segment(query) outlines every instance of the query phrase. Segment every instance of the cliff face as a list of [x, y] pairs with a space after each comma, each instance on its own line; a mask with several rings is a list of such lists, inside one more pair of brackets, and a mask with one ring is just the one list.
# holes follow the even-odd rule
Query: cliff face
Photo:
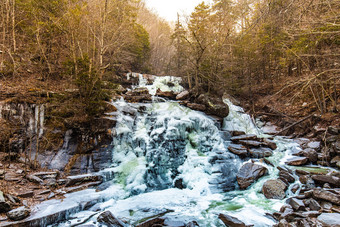
[[46, 102], [42, 104], [35, 104], [24, 102], [1, 101], [0, 104], [0, 147], [1, 151], [8, 153], [18, 154], [17, 157], [22, 158], [27, 157], [30, 161], [31, 166], [38, 167], [43, 167], [68, 172], [72, 174], [84, 173], [98, 171], [106, 167], [110, 164], [111, 156], [111, 146], [112, 138], [110, 133], [111, 129], [115, 125], [114, 121], [104, 118], [92, 118], [91, 120], [73, 121], [75, 122], [68, 121], [68, 124], [61, 124], [53, 120], [50, 113], [53, 107], [50, 103]]

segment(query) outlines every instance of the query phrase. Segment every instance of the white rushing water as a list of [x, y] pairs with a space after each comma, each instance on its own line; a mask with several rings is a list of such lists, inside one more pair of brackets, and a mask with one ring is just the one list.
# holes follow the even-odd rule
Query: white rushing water
[[[113, 102], [118, 111], [114, 114], [117, 124], [113, 132], [114, 136], [113, 143], [112, 160], [114, 164], [111, 169], [115, 175], [112, 186], [99, 194], [107, 201], [97, 204], [88, 210], [75, 213], [71, 215], [70, 221], [60, 224], [60, 226], [70, 226], [87, 219], [87, 224], [99, 225], [96, 220], [101, 211], [109, 210], [117, 217], [127, 222], [129, 226], [134, 226], [139, 220], [172, 210], [163, 216], [172, 220], [187, 223], [191, 221], [196, 221], [202, 226], [225, 226], [218, 218], [219, 213], [228, 214], [238, 218], [247, 224], [252, 224], [256, 226], [271, 226], [276, 222], [264, 215], [279, 209], [284, 201], [280, 200], [267, 200], [261, 192], [262, 186], [265, 181], [272, 178], [277, 178], [278, 172], [276, 168], [255, 160], [255, 162], [265, 166], [269, 171], [269, 175], [261, 178], [246, 190], [237, 190], [236, 173], [243, 163], [238, 157], [230, 153], [227, 148], [230, 142], [224, 139], [222, 133], [217, 127], [213, 119], [203, 113], [182, 106], [175, 102], [152, 103], [146, 104], [130, 104], [122, 100]], [[229, 106], [230, 112], [228, 117], [224, 119], [223, 130], [236, 130], [254, 134], [263, 137], [267, 136], [260, 131], [253, 123], [252, 119], [239, 107], [232, 104], [229, 100], [224, 100]], [[184, 89], [179, 85], [179, 80], [168, 77], [160, 78], [156, 77], [154, 85], [147, 85], [144, 77], [140, 76], [140, 86], [147, 86], [151, 94], [155, 94], [155, 90], [169, 91], [173, 90], [178, 92]], [[281, 138], [275, 138], [278, 147], [268, 159], [276, 166], [282, 164], [282, 160], [294, 149], [299, 149], [297, 144], [289, 140]], [[96, 193], [92, 190], [87, 190], [89, 198]], [[173, 82], [171, 87], [167, 86], [169, 81]], [[68, 201], [74, 202], [69, 194]]]

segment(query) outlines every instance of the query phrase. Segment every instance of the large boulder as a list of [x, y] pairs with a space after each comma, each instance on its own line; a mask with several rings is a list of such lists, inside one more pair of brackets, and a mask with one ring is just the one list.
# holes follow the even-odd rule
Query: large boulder
[[340, 178], [335, 176], [325, 175], [313, 175], [312, 178], [315, 182], [322, 184], [327, 183], [336, 187], [340, 187]]
[[330, 190], [320, 189], [314, 189], [312, 194], [314, 199], [320, 199], [325, 200], [337, 205], [340, 205], [340, 194], [338, 193], [334, 193], [334, 192]]
[[8, 218], [14, 221], [18, 221], [23, 219], [29, 216], [30, 212], [30, 209], [27, 208], [23, 206], [12, 210], [7, 213]]
[[284, 182], [279, 179], [270, 179], [265, 182], [262, 188], [262, 191], [266, 198], [271, 199], [282, 199], [286, 197], [285, 192], [287, 188], [287, 186]]
[[223, 118], [228, 116], [229, 112], [229, 108], [227, 104], [225, 104], [221, 98], [213, 97], [211, 97], [205, 94], [201, 94], [196, 100], [197, 103], [202, 104], [207, 108], [206, 112], [209, 114], [218, 116]]
[[240, 187], [240, 189], [245, 189], [248, 187], [258, 179], [263, 176], [267, 174], [268, 172], [267, 168], [261, 165], [256, 164], [252, 163], [245, 163], [238, 172], [237, 175], [237, 181]]
[[329, 227], [339, 227], [340, 225], [340, 214], [338, 213], [323, 213], [319, 216], [318, 216], [317, 220], [322, 223], [322, 226]]

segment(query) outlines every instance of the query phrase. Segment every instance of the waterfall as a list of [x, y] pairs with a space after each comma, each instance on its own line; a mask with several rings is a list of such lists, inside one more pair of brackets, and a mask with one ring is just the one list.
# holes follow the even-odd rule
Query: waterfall
[[[101, 211], [110, 211], [118, 218], [126, 222], [128, 226], [135, 226], [140, 220], [166, 213], [163, 217], [173, 221], [184, 223], [195, 221], [202, 226], [209, 226], [213, 227], [224, 226], [218, 218], [219, 213], [229, 214], [240, 219], [246, 224], [252, 224], [256, 226], [271, 226], [276, 222], [265, 216], [265, 212], [271, 212], [279, 209], [284, 201], [266, 199], [261, 192], [262, 185], [266, 180], [277, 177], [278, 171], [275, 167], [262, 163], [259, 159], [248, 160], [265, 166], [269, 171], [269, 175], [261, 178], [250, 187], [245, 190], [239, 190], [236, 181], [236, 175], [244, 161], [237, 156], [229, 152], [227, 148], [231, 142], [228, 135], [228, 131], [241, 131], [254, 134], [260, 137], [268, 137], [255, 124], [253, 119], [249, 115], [245, 114], [242, 108], [234, 105], [228, 99], [223, 100], [230, 108], [229, 116], [223, 120], [222, 130], [218, 128], [213, 118], [201, 112], [192, 110], [174, 101], [169, 101], [146, 103], [127, 103], [122, 99], [111, 101], [118, 111], [109, 114], [108, 118], [113, 119], [117, 122], [116, 127], [112, 129], [113, 140], [112, 159], [112, 166], [102, 171], [108, 180], [112, 181], [112, 185], [103, 191], [97, 192], [93, 189], [89, 189], [76, 193], [67, 195], [66, 199], [60, 205], [58, 200], [51, 200], [39, 205], [44, 211], [46, 206], [51, 210], [58, 206], [75, 212], [67, 213], [68, 221], [64, 223], [59, 223], [59, 226], [76, 226], [78, 222], [98, 226], [97, 217]], [[126, 79], [137, 78], [140, 82], [132, 87], [146, 87], [152, 95], [156, 95], [157, 90], [179, 92], [184, 89], [180, 84], [180, 78], [172, 77], [159, 77], [134, 73], [129, 73]], [[277, 143], [277, 148], [269, 159], [275, 166], [280, 165], [292, 150], [297, 149], [298, 145], [287, 139], [278, 137], [273, 139]], [[81, 204], [87, 204], [90, 198], [95, 198], [96, 204], [87, 210], [82, 211]]]

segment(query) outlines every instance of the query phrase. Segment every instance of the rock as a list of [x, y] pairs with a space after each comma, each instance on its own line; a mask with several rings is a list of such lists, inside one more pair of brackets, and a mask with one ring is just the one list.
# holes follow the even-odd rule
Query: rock
[[287, 171], [281, 170], [279, 173], [279, 179], [284, 180], [282, 181], [289, 183], [287, 184], [295, 182], [295, 177], [292, 175], [294, 174], [292, 174]]
[[323, 226], [328, 227], [339, 227], [340, 225], [340, 221], [339, 223], [340, 218], [340, 214], [338, 213], [323, 213], [319, 216], [318, 216], [317, 220], [323, 224]]
[[315, 182], [322, 184], [327, 183], [336, 187], [340, 187], [340, 178], [335, 176], [325, 175], [313, 175], [312, 178]]
[[259, 147], [263, 144], [262, 143], [257, 141], [251, 140], [239, 140], [238, 142], [243, 145], [247, 146], [248, 147]]
[[307, 200], [306, 199], [305, 204], [313, 211], [319, 211], [321, 208], [320, 204], [315, 200], [316, 199], [311, 198]]
[[316, 163], [318, 159], [318, 155], [316, 151], [314, 149], [308, 148], [303, 151], [303, 156], [307, 157], [310, 162], [315, 163]]
[[186, 227], [196, 227], [200, 225], [195, 221], [192, 221], [188, 223], [187, 222]]
[[21, 207], [20, 207], [16, 209], [12, 210], [7, 213], [8, 218], [14, 221], [18, 221], [23, 219], [29, 216], [30, 212], [30, 209], [27, 208], [23, 206]]
[[122, 221], [117, 218], [109, 211], [105, 211], [99, 215], [97, 219], [98, 222], [101, 223], [102, 223], [108, 226], [117, 227], [124, 227], [126, 226]]
[[253, 148], [249, 149], [249, 153], [252, 158], [261, 158], [273, 156], [271, 155], [273, 154], [271, 149], [270, 148], [260, 147], [258, 148]]
[[290, 198], [286, 200], [286, 203], [292, 206], [292, 208], [296, 211], [305, 210], [305, 206], [302, 200], [301, 200], [294, 198]]
[[240, 189], [245, 189], [249, 186], [256, 180], [263, 176], [268, 172], [267, 168], [261, 165], [256, 164], [252, 163], [245, 163], [240, 169], [237, 174], [237, 181], [240, 187]]
[[229, 112], [229, 108], [227, 104], [224, 103], [221, 97], [211, 97], [205, 94], [201, 94], [196, 100], [197, 103], [202, 104], [206, 107], [207, 113], [213, 115], [224, 118], [228, 116]]
[[291, 191], [292, 193], [296, 193], [299, 189], [300, 188], [299, 184], [295, 183], [297, 184], [295, 184], [291, 187]]
[[306, 164], [308, 160], [308, 158], [304, 157], [295, 157], [288, 159], [286, 163], [288, 165], [296, 166], [300, 166]]
[[94, 181], [99, 182], [97, 181], [102, 181], [102, 176], [98, 175], [89, 174], [85, 174], [83, 175], [79, 175], [71, 176], [67, 177], [66, 185], [65, 186], [67, 187], [75, 185], [78, 185], [82, 183], [90, 181]]
[[239, 131], [233, 130], [235, 131], [230, 131], [231, 135], [234, 137], [243, 135], [247, 134], [243, 131]]
[[158, 88], [156, 92], [157, 97], [158, 96], [167, 98], [172, 99], [176, 99], [177, 94], [176, 94], [172, 91], [162, 91]]
[[320, 142], [318, 141], [311, 141], [313, 142], [309, 142], [307, 145], [309, 148], [316, 149], [316, 150], [320, 148]]
[[191, 109], [200, 111], [204, 111], [206, 110], [206, 106], [201, 104], [193, 103], [189, 103], [188, 102], [187, 107]]
[[305, 211], [307, 212], [302, 212], [302, 216], [303, 215], [307, 217], [316, 217], [320, 215], [320, 212], [318, 211]]
[[4, 213], [9, 211], [11, 208], [10, 204], [5, 201], [4, 195], [2, 191], [0, 191], [0, 213]]
[[6, 173], [4, 176], [4, 180], [7, 181], [20, 181], [21, 179], [21, 177], [14, 173]]
[[333, 158], [330, 162], [332, 165], [337, 167], [340, 168], [340, 157], [338, 154], [337, 156]]
[[35, 175], [27, 175], [26, 178], [30, 181], [34, 183], [41, 184], [43, 184], [43, 180], [37, 176]]
[[270, 140], [266, 138], [263, 139], [263, 144], [262, 145], [266, 146], [272, 149], [273, 150], [277, 149], [277, 147], [276, 143], [271, 140]]
[[219, 217], [219, 218], [226, 226], [233, 227], [246, 227], [245, 223], [244, 223], [238, 219], [229, 215], [223, 214], [220, 213], [218, 217]]
[[286, 197], [285, 192], [287, 188], [287, 186], [284, 182], [279, 179], [270, 179], [272, 180], [267, 180], [264, 184], [262, 188], [262, 192], [268, 200], [269, 199], [282, 199]]
[[237, 142], [241, 140], [256, 140], [257, 138], [258, 137], [254, 134], [244, 134], [237, 136], [233, 136], [230, 140], [234, 142]]
[[26, 191], [24, 192], [20, 192], [16, 195], [19, 197], [24, 198], [30, 198], [34, 196], [34, 192], [32, 191]]
[[159, 217], [155, 217], [157, 218], [153, 218], [148, 220], [136, 225], [136, 227], [145, 227], [156, 226], [154, 227], [159, 226], [163, 226], [165, 219], [166, 218]]
[[189, 91], [185, 90], [183, 91], [176, 96], [176, 100], [183, 100], [188, 98], [190, 94]]
[[313, 198], [316, 199], [322, 199], [330, 202], [337, 205], [340, 205], [340, 195], [337, 193], [332, 193], [331, 191], [322, 189], [314, 189], [313, 192]]
[[248, 152], [245, 146], [238, 144], [230, 144], [228, 148], [229, 151], [241, 157], [246, 157], [248, 154]]

